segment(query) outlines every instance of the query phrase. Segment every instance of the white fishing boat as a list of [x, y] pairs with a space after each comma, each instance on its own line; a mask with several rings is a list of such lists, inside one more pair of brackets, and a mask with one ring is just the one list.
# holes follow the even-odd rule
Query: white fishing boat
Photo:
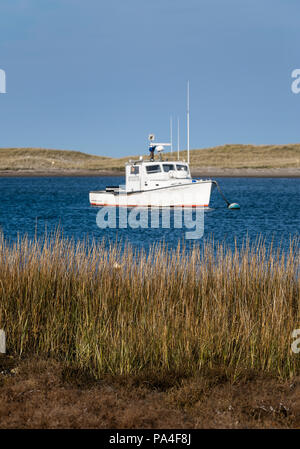
[[[115, 186], [107, 186], [105, 190], [93, 191], [89, 192], [89, 201], [92, 206], [139, 207], [191, 207], [208, 208], [210, 203], [211, 192], [216, 185], [229, 208], [239, 208], [237, 203], [230, 204], [223, 195], [216, 181], [209, 179], [193, 179], [191, 175], [189, 163], [190, 158], [189, 149], [189, 86], [188, 84], [187, 107], [187, 162], [184, 160], [179, 160], [179, 120], [178, 123], [178, 152], [177, 160], [170, 160], [162, 158], [162, 153], [167, 145], [171, 148], [171, 155], [173, 159], [172, 144], [172, 121], [171, 124], [171, 142], [167, 143], [155, 142], [155, 135], [149, 134], [149, 143], [150, 159], [140, 156], [140, 159], [134, 161], [130, 160], [125, 166], [125, 170], [126, 180], [125, 185]], [[155, 152], [158, 154], [155, 161]]]
[[[192, 179], [190, 171], [189, 164], [182, 160], [172, 161], [163, 160], [160, 156], [158, 160], [145, 160], [142, 158], [136, 161], [130, 161], [125, 165], [126, 181], [125, 186], [107, 186], [105, 190], [99, 191], [93, 191], [89, 193], [90, 204], [94, 206], [106, 206], [147, 207], [151, 206], [156, 207], [209, 207], [211, 193], [214, 183], [211, 179], [203, 180]], [[158, 145], [158, 150], [161, 155], [162, 145]]]

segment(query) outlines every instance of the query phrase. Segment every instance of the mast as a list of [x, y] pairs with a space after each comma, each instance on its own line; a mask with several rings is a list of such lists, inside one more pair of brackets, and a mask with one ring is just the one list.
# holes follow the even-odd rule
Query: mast
[[189, 131], [190, 133], [189, 126], [189, 80], [187, 83], [187, 159], [188, 165], [190, 162], [190, 156], [189, 152], [190, 148], [190, 140]]

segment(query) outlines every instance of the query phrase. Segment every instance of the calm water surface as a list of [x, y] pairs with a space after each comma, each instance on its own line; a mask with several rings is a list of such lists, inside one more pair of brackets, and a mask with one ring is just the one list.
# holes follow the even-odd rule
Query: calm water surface
[[[161, 227], [157, 229], [98, 229], [96, 222], [97, 209], [89, 206], [88, 191], [101, 189], [110, 184], [117, 185], [125, 183], [123, 177], [70, 177], [60, 178], [44, 177], [42, 178], [0, 178], [1, 211], [0, 220], [0, 227], [7, 239], [14, 240], [20, 235], [28, 234], [32, 239], [35, 234], [42, 236], [45, 231], [53, 230], [59, 225], [65, 236], [81, 239], [85, 237], [99, 239], [106, 237], [109, 241], [117, 238], [131, 242], [134, 246], [148, 248], [153, 242], [164, 241], [171, 247], [177, 246], [179, 240], [185, 240], [186, 229], [165, 229]], [[261, 233], [268, 244], [272, 241], [277, 245], [281, 244], [284, 248], [288, 248], [290, 236], [299, 236], [300, 214], [300, 178], [216, 178], [229, 201], [241, 204], [241, 210], [228, 210], [224, 202], [216, 190], [213, 192], [209, 211], [205, 212], [204, 229], [204, 240], [213, 236], [215, 241], [225, 241], [230, 245], [234, 245], [234, 238], [241, 245], [246, 236], [253, 240]], [[187, 245], [195, 241], [188, 240]]]

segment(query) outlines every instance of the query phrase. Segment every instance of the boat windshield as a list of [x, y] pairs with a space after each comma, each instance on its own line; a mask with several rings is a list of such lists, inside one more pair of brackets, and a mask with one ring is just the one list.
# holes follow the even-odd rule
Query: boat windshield
[[174, 164], [163, 164], [163, 168], [164, 172], [169, 172], [171, 170], [175, 170], [175, 168]]
[[146, 170], [148, 174], [157, 173], [161, 172], [161, 166], [159, 165], [148, 165], [147, 167], [146, 165]]
[[180, 171], [185, 170], [183, 171], [188, 171], [188, 169], [186, 165], [178, 164], [176, 164], [176, 169]]
[[139, 174], [139, 166], [131, 166], [130, 170], [130, 174]]

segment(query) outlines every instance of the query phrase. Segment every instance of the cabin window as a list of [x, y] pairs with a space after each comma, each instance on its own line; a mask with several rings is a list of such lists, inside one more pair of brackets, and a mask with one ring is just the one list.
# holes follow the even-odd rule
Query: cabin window
[[146, 170], [148, 174], [157, 173], [161, 172], [161, 168], [160, 165], [148, 165], [147, 167], [146, 165]]
[[131, 166], [130, 170], [130, 174], [135, 174], [135, 175], [139, 174], [139, 166]]
[[180, 171], [182, 170], [186, 171], [188, 170], [186, 165], [178, 164], [176, 164], [176, 169]]
[[174, 164], [163, 164], [163, 168], [164, 172], [169, 172], [171, 170], [175, 170], [175, 168]]

